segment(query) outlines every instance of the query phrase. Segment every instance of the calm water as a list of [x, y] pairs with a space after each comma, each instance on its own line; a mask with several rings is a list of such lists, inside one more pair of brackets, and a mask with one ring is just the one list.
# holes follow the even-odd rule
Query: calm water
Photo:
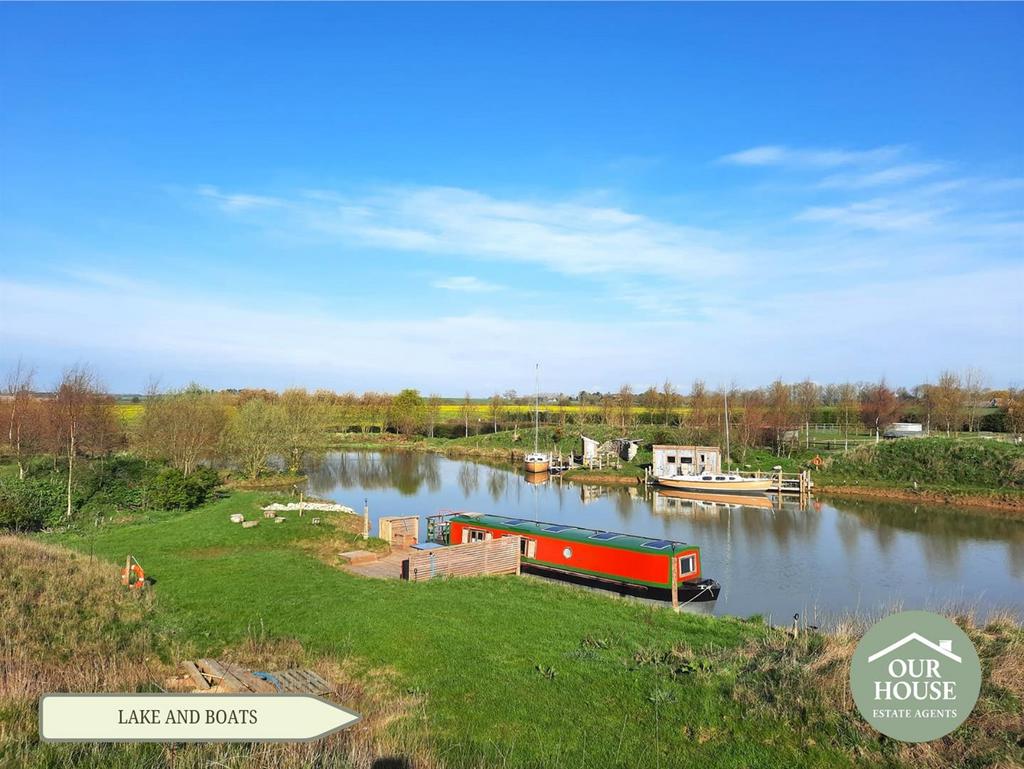
[[890, 607], [939, 609], [970, 603], [983, 613], [1007, 607], [1024, 616], [1024, 524], [911, 505], [873, 502], [814, 502], [802, 511], [796, 503], [784, 503], [781, 508], [725, 505], [670, 497], [638, 487], [596, 487], [551, 479], [542, 484], [529, 483], [519, 471], [427, 454], [404, 452], [349, 452], [328, 454], [309, 469], [309, 492], [360, 509], [368, 501], [375, 533], [377, 516], [412, 515], [426, 516], [444, 509], [484, 512], [688, 541], [702, 547], [704, 574], [722, 582], [721, 599], [705, 608], [717, 614], [768, 615], [783, 623], [796, 612], [818, 620], [849, 611], [873, 613]]

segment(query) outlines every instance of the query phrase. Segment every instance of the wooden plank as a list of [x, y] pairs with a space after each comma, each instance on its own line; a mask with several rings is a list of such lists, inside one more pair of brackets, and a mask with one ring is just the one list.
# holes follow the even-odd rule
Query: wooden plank
[[197, 666], [204, 674], [215, 682], [221, 690], [228, 691], [249, 691], [248, 687], [229, 671], [224, 668], [220, 663], [212, 659], [201, 659], [197, 661]]
[[236, 665], [224, 663], [223, 667], [234, 676], [249, 690], [256, 693], [272, 693], [276, 691], [276, 687], [271, 683], [256, 676], [250, 671]]
[[209, 682], [192, 661], [185, 661], [182, 665], [185, 671], [195, 683], [199, 690], [206, 690], [211, 688], [211, 684]]

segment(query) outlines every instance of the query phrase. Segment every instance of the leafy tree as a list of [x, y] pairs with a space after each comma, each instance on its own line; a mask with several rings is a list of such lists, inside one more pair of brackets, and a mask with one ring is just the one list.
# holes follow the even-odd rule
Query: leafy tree
[[283, 436], [285, 429], [282, 409], [261, 398], [253, 398], [238, 409], [230, 421], [227, 433], [227, 449], [230, 456], [238, 462], [247, 477], [255, 480], [267, 467], [268, 461], [273, 452], [283, 443]]
[[425, 404], [418, 390], [412, 389], [403, 389], [394, 399], [392, 403], [391, 421], [402, 435], [412, 435], [423, 424], [425, 411]]
[[281, 410], [282, 430], [281, 454], [287, 459], [289, 472], [298, 474], [304, 454], [321, 441], [326, 427], [327, 406], [322, 398], [312, 397], [306, 390], [296, 388], [286, 390], [281, 394], [278, 403]]

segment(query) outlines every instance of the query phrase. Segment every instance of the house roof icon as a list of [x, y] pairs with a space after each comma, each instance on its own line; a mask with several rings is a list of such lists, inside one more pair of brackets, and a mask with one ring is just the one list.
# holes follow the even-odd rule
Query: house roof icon
[[868, 662], [873, 662], [878, 659], [885, 656], [908, 643], [912, 641], [916, 641], [941, 654], [958, 663], [962, 662], [962, 658], [952, 652], [952, 640], [941, 640], [937, 643], [931, 641], [915, 632], [913, 632], [898, 641], [868, 657]]

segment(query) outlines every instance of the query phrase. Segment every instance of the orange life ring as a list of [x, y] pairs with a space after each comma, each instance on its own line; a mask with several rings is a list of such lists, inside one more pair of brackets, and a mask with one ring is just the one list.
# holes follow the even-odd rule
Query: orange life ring
[[811, 462], [816, 468], [820, 468], [824, 463], [823, 459], [819, 455], [815, 455]]
[[[121, 578], [122, 584], [134, 589], [141, 588], [145, 583], [145, 578], [143, 568], [137, 563], [133, 563], [130, 568], [124, 568], [121, 572]], [[131, 577], [134, 573], [136, 581], [132, 583]]]

